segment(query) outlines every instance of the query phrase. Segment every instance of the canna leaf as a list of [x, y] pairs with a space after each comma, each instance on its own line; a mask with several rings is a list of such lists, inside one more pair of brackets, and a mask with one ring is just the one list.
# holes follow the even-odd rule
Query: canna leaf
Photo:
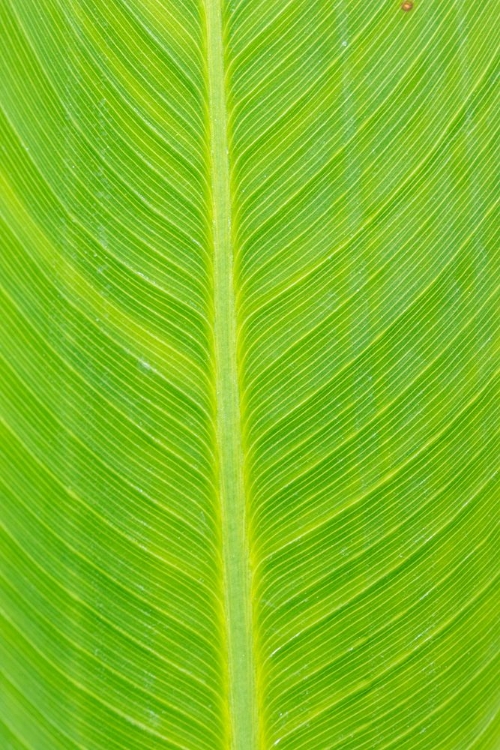
[[498, 132], [498, 2], [362, 0], [4, 0], [0, 4], [0, 749], [45, 750], [497, 750], [500, 745], [500, 574], [498, 510], [500, 491]]

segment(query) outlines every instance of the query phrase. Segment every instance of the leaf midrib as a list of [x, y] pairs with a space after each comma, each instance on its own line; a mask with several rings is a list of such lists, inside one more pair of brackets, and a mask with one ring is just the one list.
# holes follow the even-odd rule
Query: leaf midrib
[[231, 206], [223, 30], [221, 0], [205, 0], [207, 32], [207, 64], [209, 97], [210, 169], [213, 250], [215, 379], [220, 509], [221, 513], [224, 578], [224, 595], [229, 725], [229, 745], [236, 750], [254, 750], [257, 746], [257, 720], [250, 592], [251, 587], [248, 542], [246, 524], [246, 507], [241, 430], [240, 395], [237, 356], [237, 321], [234, 285], [234, 249], [232, 237]]

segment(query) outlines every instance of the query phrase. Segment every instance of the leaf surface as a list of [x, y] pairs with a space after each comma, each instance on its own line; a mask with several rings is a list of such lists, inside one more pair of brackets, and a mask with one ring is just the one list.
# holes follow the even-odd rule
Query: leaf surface
[[500, 462], [498, 188], [498, 2], [416, 0], [408, 12], [393, 0], [2, 0], [0, 15], [0, 747], [11, 750], [218, 750], [497, 750], [500, 742], [499, 467]]

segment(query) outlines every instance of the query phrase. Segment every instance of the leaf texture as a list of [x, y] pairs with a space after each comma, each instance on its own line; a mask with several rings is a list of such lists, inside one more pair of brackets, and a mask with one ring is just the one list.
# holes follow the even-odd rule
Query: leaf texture
[[0, 747], [9, 750], [218, 750], [497, 750], [500, 746], [500, 572], [498, 510], [500, 490], [498, 131], [499, 1], [417, 0], [407, 13], [393, 0], [2, 0], [0, 6]]

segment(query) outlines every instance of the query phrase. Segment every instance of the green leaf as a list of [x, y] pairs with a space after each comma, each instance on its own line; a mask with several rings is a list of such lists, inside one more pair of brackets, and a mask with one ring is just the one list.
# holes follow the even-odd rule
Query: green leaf
[[500, 746], [500, 575], [498, 508], [500, 493], [498, 130], [498, 0], [415, 0], [408, 11], [393, 0], [1, 0], [0, 22], [0, 749], [31, 750], [497, 750]]

